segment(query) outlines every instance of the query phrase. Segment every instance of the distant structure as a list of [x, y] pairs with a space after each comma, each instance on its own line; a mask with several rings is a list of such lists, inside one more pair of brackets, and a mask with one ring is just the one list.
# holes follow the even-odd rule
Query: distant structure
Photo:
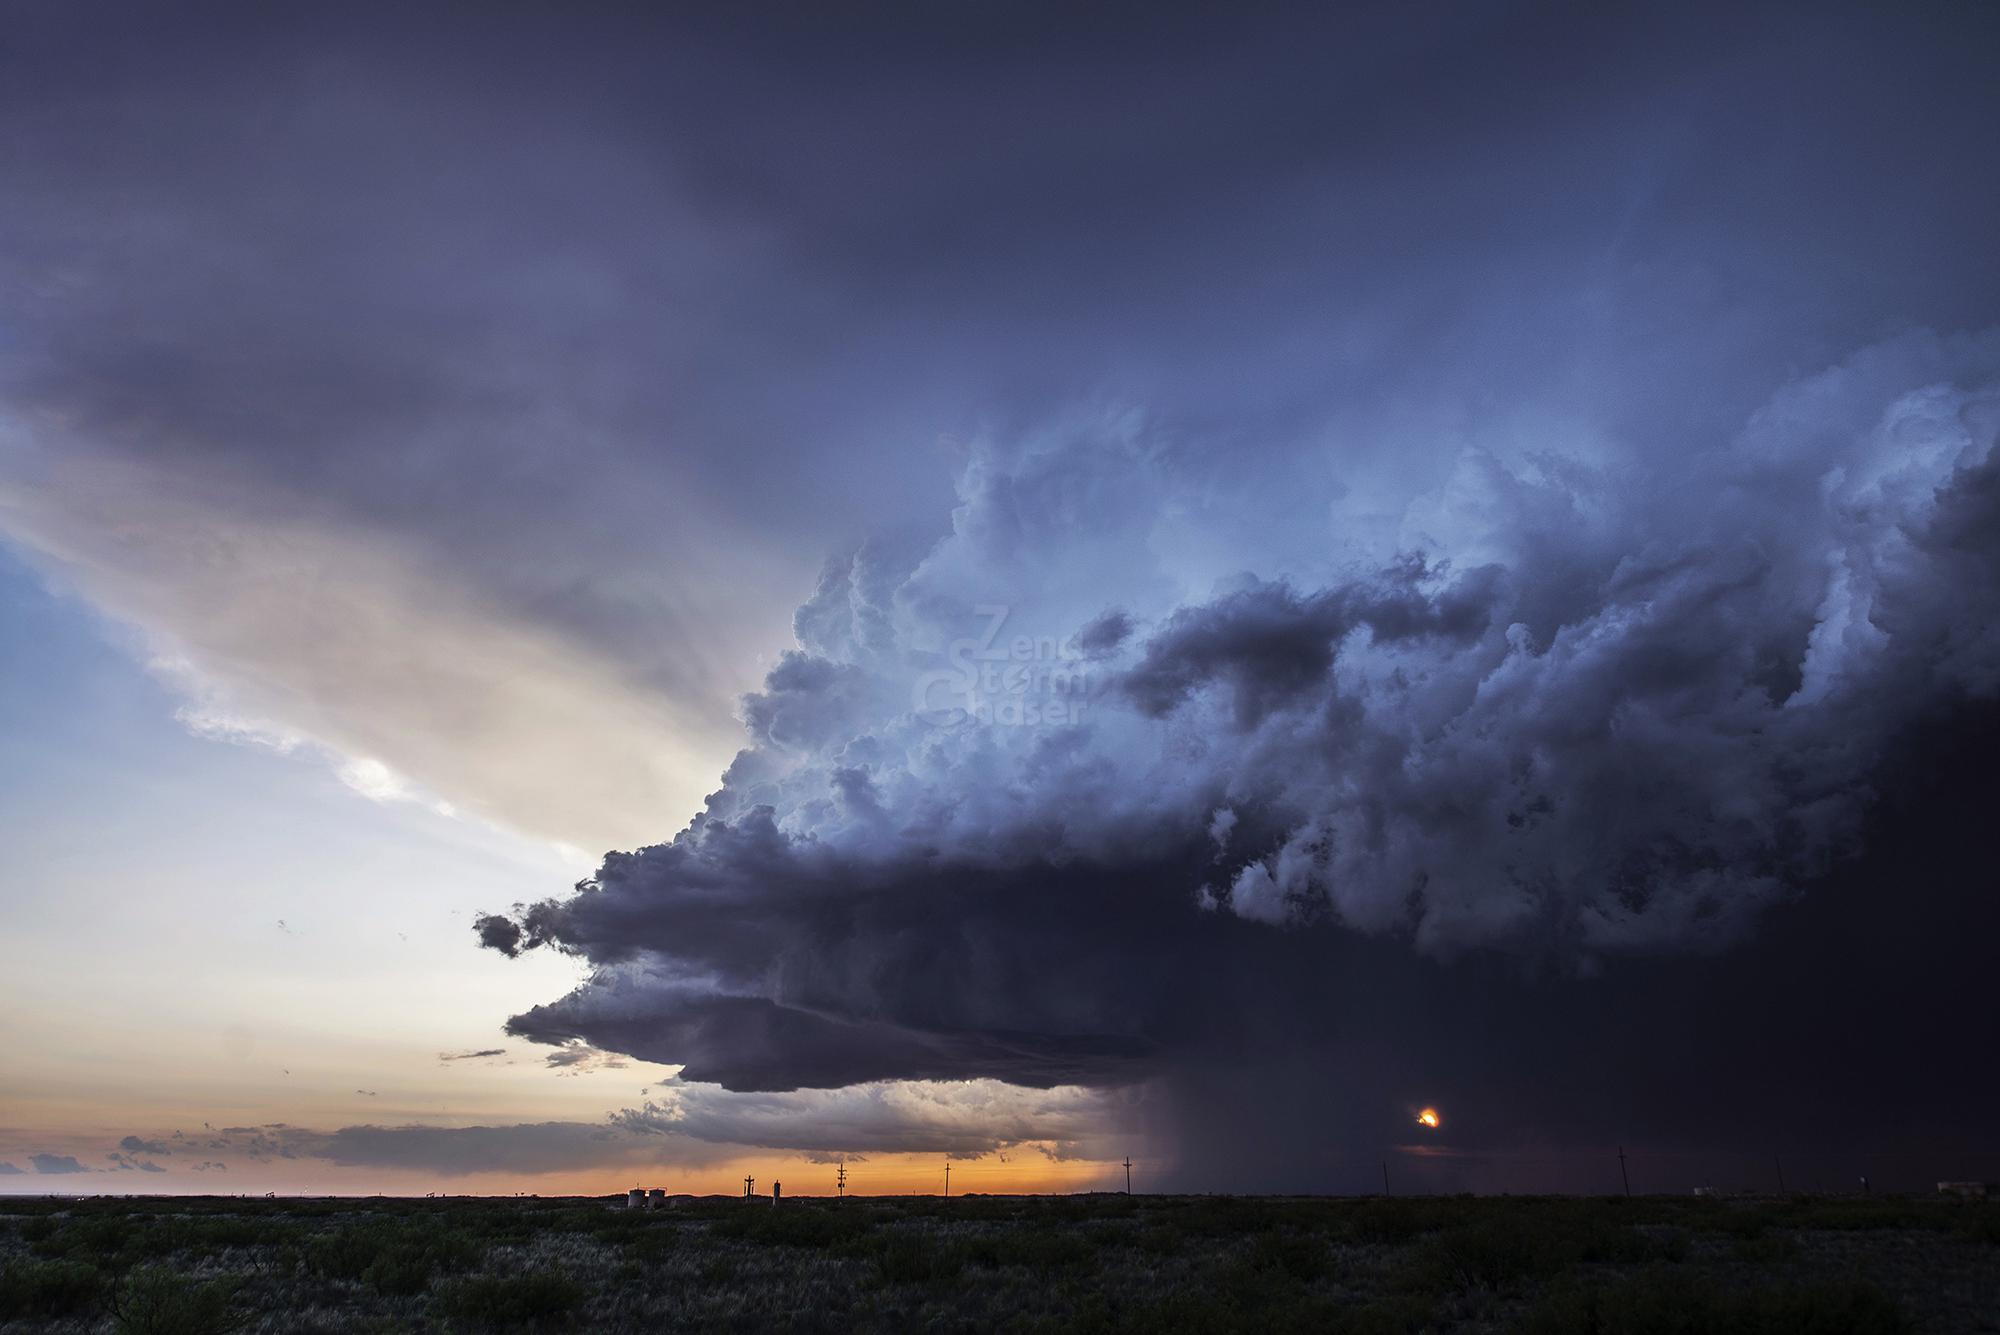
[[744, 1198], [749, 1199], [752, 1197], [754, 1188], [754, 1176], [745, 1176], [744, 1183]]
[[2000, 1195], [2000, 1186], [1980, 1181], [1939, 1181], [1937, 1185], [1937, 1194], [1967, 1199], [1984, 1199], [1994, 1195]]
[[778, 1204], [782, 1198], [781, 1196], [782, 1186], [781, 1182], [774, 1180], [772, 1187], [772, 1200], [774, 1205]]
[[628, 1192], [626, 1204], [628, 1209], [641, 1209], [645, 1201], [646, 1193], [642, 1188], [634, 1187]]
[[950, 1193], [950, 1161], [947, 1159], [944, 1166], [944, 1196], [948, 1198]]
[[1131, 1193], [1131, 1172], [1132, 1164], [1128, 1153], [1123, 1162], [1123, 1166], [1125, 1170], [1126, 1182], [1125, 1193], [1129, 1196]]
[[664, 1189], [655, 1188], [648, 1190], [646, 1204], [649, 1209], [663, 1207], [667, 1201], [667, 1195]]
[[837, 1196], [844, 1198], [844, 1190], [846, 1182], [846, 1169], [843, 1161], [838, 1167], [836, 1181]]

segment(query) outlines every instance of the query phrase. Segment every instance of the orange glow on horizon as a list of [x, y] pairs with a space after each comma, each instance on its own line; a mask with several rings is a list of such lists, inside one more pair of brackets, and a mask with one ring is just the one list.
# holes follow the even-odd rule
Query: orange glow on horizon
[[[580, 1194], [621, 1194], [630, 1185], [663, 1186], [671, 1193], [740, 1195], [744, 1176], [755, 1176], [755, 1194], [768, 1198], [772, 1182], [783, 1181], [785, 1196], [835, 1196], [837, 1165], [804, 1161], [799, 1156], [755, 1154], [693, 1169], [628, 1167], [569, 1179]], [[1035, 1151], [1010, 1153], [1003, 1160], [997, 1155], [951, 1162], [950, 1194], [1056, 1194], [1123, 1189], [1123, 1169], [1115, 1162], [1050, 1159]], [[848, 1195], [936, 1195], [944, 1192], [944, 1155], [889, 1153], [859, 1157], [848, 1162], [846, 1188]]]
[[[741, 1196], [746, 1176], [755, 1178], [754, 1194], [768, 1200], [773, 1183], [782, 1181], [785, 1198], [836, 1196], [837, 1164], [810, 1161], [796, 1154], [752, 1153], [698, 1165], [636, 1163], [540, 1174], [494, 1172], [446, 1176], [417, 1170], [341, 1167], [315, 1160], [286, 1160], [281, 1163], [232, 1162], [227, 1176], [199, 1176], [170, 1169], [160, 1176], [123, 1175], [110, 1184], [98, 1179], [86, 1185], [98, 1192], [114, 1186], [119, 1194], [262, 1194], [274, 1190], [280, 1197], [459, 1196], [622, 1197], [631, 1186], [660, 1187], [672, 1195]], [[1027, 1147], [978, 1158], [951, 1161], [950, 1194], [1059, 1194], [1123, 1191], [1125, 1178], [1120, 1162], [1053, 1158]], [[899, 1152], [858, 1157], [847, 1162], [846, 1194], [853, 1197], [943, 1194], [944, 1156]], [[0, 1196], [45, 1193], [71, 1183], [56, 1179], [0, 1178]], [[103, 1152], [103, 1145], [94, 1137], [48, 1140], [57, 1149], [88, 1160]], [[1134, 1185], [1145, 1190], [1143, 1174]]]

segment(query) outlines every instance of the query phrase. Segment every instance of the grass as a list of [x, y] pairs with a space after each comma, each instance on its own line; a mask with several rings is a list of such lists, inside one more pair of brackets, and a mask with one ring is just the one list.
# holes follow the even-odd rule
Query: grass
[[1508, 1198], [1302, 1199], [1108, 1196], [796, 1199], [779, 1206], [718, 1197], [645, 1212], [600, 1200], [0, 1200], [0, 1326], [10, 1331], [210, 1332], [644, 1330], [994, 1329], [1023, 1332], [1324, 1331], [1374, 1335], [1513, 1330], [1559, 1335], [1764, 1331], [1804, 1335], [1969, 1329], [2000, 1284], [2000, 1205], [1910, 1198]]

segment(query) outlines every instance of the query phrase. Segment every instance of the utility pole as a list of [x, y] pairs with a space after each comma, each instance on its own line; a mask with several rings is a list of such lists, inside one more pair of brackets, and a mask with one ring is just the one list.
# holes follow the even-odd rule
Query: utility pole
[[1384, 1192], [1385, 1197], [1391, 1194], [1386, 1159], [1381, 1162], [1382, 1175]]
[[1787, 1193], [1783, 1174], [1781, 1157], [1774, 1154], [1774, 1165], [1776, 1172], [1779, 1194], [1783, 1195]]
[[1126, 1177], [1126, 1193], [1129, 1197], [1131, 1193], [1131, 1172], [1132, 1164], [1128, 1154], [1123, 1161]]
[[837, 1196], [844, 1198], [844, 1190], [846, 1179], [846, 1171], [844, 1161], [838, 1167], [836, 1180], [837, 1190]]
[[949, 1181], [950, 1175], [950, 1161], [947, 1159], [944, 1166], [944, 1194], [947, 1199], [950, 1193]]
[[744, 1194], [746, 1199], [751, 1198], [753, 1194], [754, 1182], [754, 1177], [746, 1175], [744, 1181], [745, 1189]]
[[1621, 1144], [1618, 1148], [1618, 1158], [1620, 1163], [1621, 1173], [1625, 1196], [1629, 1198], [1631, 1193], [1625, 1153]]

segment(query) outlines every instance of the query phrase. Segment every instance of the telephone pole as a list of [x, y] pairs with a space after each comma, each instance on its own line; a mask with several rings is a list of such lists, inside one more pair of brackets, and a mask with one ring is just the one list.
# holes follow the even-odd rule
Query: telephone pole
[[950, 1161], [947, 1159], [944, 1166], [944, 1194], [947, 1199], [950, 1193], [949, 1181], [950, 1175]]
[[1779, 1195], [1787, 1194], [1783, 1173], [1781, 1157], [1774, 1154], [1774, 1163], [1777, 1178]]
[[746, 1175], [744, 1181], [745, 1189], [744, 1194], [746, 1199], [750, 1199], [753, 1194], [754, 1182], [754, 1177]]
[[1629, 1174], [1627, 1169], [1625, 1152], [1621, 1144], [1618, 1148], [1618, 1155], [1621, 1171], [1621, 1179], [1623, 1183], [1625, 1197], [1629, 1198], [1631, 1194], [1629, 1182]]
[[1126, 1195], [1131, 1195], [1131, 1172], [1132, 1164], [1128, 1153], [1123, 1162], [1126, 1178]]
[[1381, 1167], [1384, 1192], [1385, 1197], [1391, 1194], [1390, 1190], [1388, 1170], [1387, 1170], [1386, 1159], [1381, 1162]]
[[844, 1198], [844, 1190], [846, 1179], [846, 1169], [844, 1162], [838, 1166], [836, 1182], [837, 1190], [837, 1196]]

